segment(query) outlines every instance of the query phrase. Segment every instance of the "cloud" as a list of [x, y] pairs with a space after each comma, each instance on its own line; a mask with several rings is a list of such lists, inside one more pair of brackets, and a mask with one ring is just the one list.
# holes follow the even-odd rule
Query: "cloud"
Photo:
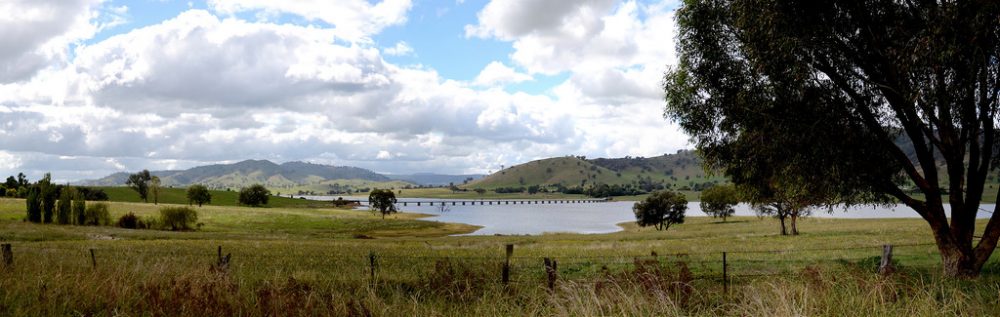
[[412, 54], [414, 51], [412, 47], [408, 45], [405, 41], [399, 41], [393, 47], [385, 48], [383, 50], [384, 54], [394, 56], [403, 56]]
[[[490, 62], [472, 82], [447, 79], [428, 66], [399, 66], [384, 60], [383, 55], [410, 53], [406, 41], [385, 49], [364, 38], [384, 27], [405, 23], [405, 11], [398, 18], [326, 25], [283, 24], [265, 20], [248, 21], [228, 13], [268, 10], [325, 22], [328, 13], [300, 13], [299, 2], [234, 2], [212, 1], [212, 10], [189, 10], [160, 23], [127, 31], [93, 43], [77, 43], [72, 53], [43, 63], [42, 67], [15, 82], [0, 84], [0, 161], [0, 173], [27, 172], [35, 178], [50, 170], [57, 179], [95, 178], [117, 171], [172, 169], [247, 159], [296, 160], [365, 167], [384, 172], [406, 173], [420, 171], [456, 173], [481, 172], [534, 159], [571, 154], [593, 156], [656, 155], [687, 146], [685, 137], [661, 119], [662, 99], [658, 84], [672, 53], [663, 34], [671, 34], [670, 12], [663, 6], [598, 1], [575, 3], [555, 1], [548, 8], [535, 2], [521, 2], [522, 10], [553, 10], [558, 22], [530, 17], [519, 25], [479, 24], [489, 38], [510, 42], [514, 49], [510, 60]], [[504, 90], [503, 85], [534, 80], [534, 74], [568, 73], [567, 80], [540, 94]], [[372, 16], [380, 5], [408, 8], [409, 1], [384, 1], [374, 5], [360, 4], [348, 17]], [[575, 27], [590, 30], [575, 38], [558, 38]], [[494, 2], [483, 9], [500, 10], [502, 2]], [[543, 47], [535, 51], [525, 51], [525, 43]], [[495, 13], [480, 13], [480, 20]]]
[[232, 14], [249, 11], [261, 10], [267, 13], [287, 13], [297, 15], [308, 19], [321, 21], [334, 26], [338, 33], [347, 38], [354, 40], [363, 40], [373, 34], [379, 33], [385, 27], [406, 23], [406, 15], [412, 5], [411, 0], [384, 0], [374, 4], [364, 0], [306, 0], [284, 1], [260, 0], [208, 0], [208, 5], [217, 12], [224, 14]]
[[487, 4], [478, 14], [479, 24], [465, 26], [466, 36], [473, 36], [485, 38], [494, 37], [505, 40], [512, 40], [525, 36], [535, 34], [549, 36], [555, 36], [562, 35], [563, 31], [585, 31], [595, 28], [601, 14], [614, 4], [614, 0], [555, 1], [544, 1], [522, 0], [498, 1], [494, 0]]
[[0, 48], [0, 84], [21, 81], [30, 78], [39, 70], [66, 62], [69, 44], [92, 37], [99, 29], [119, 21], [108, 21], [103, 24], [92, 20], [97, 19], [99, 14], [95, 10], [100, 1], [96, 0], [12, 0], [0, 2], [0, 12], [5, 12], [0, 18], [0, 39], [4, 40]]
[[641, 5], [634, 1], [623, 2], [606, 0], [578, 1], [499, 1], [493, 0], [478, 15], [478, 24], [466, 26], [466, 35], [510, 41], [515, 49], [510, 58], [530, 73], [555, 74], [567, 71], [575, 72], [612, 67], [627, 67], [635, 65], [662, 66], [677, 62], [672, 44], [675, 32], [672, 9], [675, 5], [671, 2], [664, 2], [651, 5]]
[[499, 84], [516, 83], [532, 80], [532, 76], [526, 74], [520, 73], [498, 61], [493, 61], [484, 68], [474, 80], [474, 84], [481, 86], [491, 86]]

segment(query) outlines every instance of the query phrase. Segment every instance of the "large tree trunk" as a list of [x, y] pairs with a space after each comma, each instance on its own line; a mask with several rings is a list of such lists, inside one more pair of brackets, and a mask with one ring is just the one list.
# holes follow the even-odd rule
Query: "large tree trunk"
[[973, 278], [978, 276], [983, 265], [984, 261], [979, 261], [974, 257], [961, 251], [957, 246], [939, 246], [939, 250], [942, 258], [943, 274], [952, 277]]
[[797, 229], [797, 220], [798, 216], [794, 214], [792, 215], [791, 216], [791, 234], [794, 235], [798, 235], [799, 233]]
[[[993, 214], [978, 244], [974, 243], [972, 231], [975, 230], [974, 216], [978, 209], [978, 204], [975, 204], [976, 210], [964, 210], [953, 207], [950, 227], [940, 200], [928, 199], [930, 204], [908, 204], [923, 216], [932, 229], [937, 247], [941, 256], [943, 275], [951, 277], [968, 278], [977, 277], [986, 261], [990, 258], [995, 249], [1000, 232], [1000, 209], [994, 206]], [[970, 212], [974, 217], [969, 217]]]

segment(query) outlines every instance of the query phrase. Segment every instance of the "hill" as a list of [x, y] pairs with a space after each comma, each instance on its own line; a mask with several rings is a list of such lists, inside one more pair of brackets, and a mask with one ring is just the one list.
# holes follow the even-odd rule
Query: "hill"
[[526, 187], [536, 185], [550, 189], [578, 187], [582, 189], [599, 184], [629, 186], [646, 191], [663, 188], [700, 190], [702, 188], [725, 181], [723, 177], [716, 175], [709, 175], [702, 169], [701, 160], [691, 151], [682, 150], [677, 153], [648, 158], [638, 157], [588, 159], [584, 157], [566, 156], [533, 161], [507, 168], [470, 183], [464, 187], [471, 188], [496, 189]]
[[481, 178], [486, 175], [478, 174], [454, 175], [450, 175], [430, 173], [417, 173], [413, 174], [387, 174], [391, 179], [403, 181], [419, 185], [440, 186], [444, 186], [452, 184], [464, 184], [470, 181]]
[[[202, 184], [215, 189], [234, 189], [257, 183], [262, 184], [273, 190], [291, 189], [308, 185], [314, 191], [324, 193], [332, 189], [337, 180], [351, 180], [355, 184], [372, 187], [382, 183], [391, 182], [393, 186], [401, 182], [394, 182], [384, 175], [362, 168], [343, 166], [334, 166], [300, 162], [288, 162], [279, 165], [266, 160], [247, 160], [231, 164], [216, 164], [196, 167], [185, 170], [152, 171], [151, 174], [159, 177], [163, 187], [177, 187], [195, 184]], [[120, 172], [95, 180], [81, 181], [78, 185], [99, 186], [124, 186], [129, 173]]]

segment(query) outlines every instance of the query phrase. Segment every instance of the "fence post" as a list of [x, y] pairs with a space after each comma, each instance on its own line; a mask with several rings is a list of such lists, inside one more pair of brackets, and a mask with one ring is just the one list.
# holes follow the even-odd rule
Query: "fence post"
[[512, 255], [514, 248], [514, 244], [506, 244], [505, 248], [506, 254], [505, 261], [502, 270], [502, 281], [503, 285], [507, 285], [509, 283], [510, 271], [510, 259]]
[[374, 251], [369, 252], [370, 275], [370, 284], [372, 288], [374, 288], [376, 284], [376, 256]]
[[2, 244], [2, 254], [3, 268], [6, 269], [11, 269], [13, 266], [13, 256], [12, 251], [11, 244], [7, 243], [9, 244]]
[[229, 265], [230, 265], [232, 253], [229, 253], [223, 257], [222, 252], [222, 246], [220, 245], [217, 249], [217, 260], [216, 264], [211, 269], [216, 272], [228, 272]]
[[896, 270], [892, 262], [892, 254], [893, 246], [890, 244], [884, 244], [883, 247], [883, 251], [879, 268], [879, 273], [883, 275], [890, 274]]
[[724, 293], [728, 295], [728, 269], [727, 256], [727, 252], [724, 251], [722, 254], [723, 272], [723, 279]]
[[95, 253], [94, 249], [89, 249], [92, 261], [92, 265], [95, 270], [97, 267], [97, 265]]
[[553, 290], [554, 288], [557, 277], [557, 261], [546, 257], [544, 260], [545, 269], [547, 276], [547, 285], [550, 290]]

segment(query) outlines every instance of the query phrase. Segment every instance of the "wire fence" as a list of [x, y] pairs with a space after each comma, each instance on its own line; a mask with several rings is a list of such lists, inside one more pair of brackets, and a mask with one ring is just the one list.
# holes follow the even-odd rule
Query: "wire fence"
[[[725, 285], [763, 277], [794, 274], [810, 267], [824, 266], [828, 268], [863, 267], [874, 270], [883, 255], [883, 245], [762, 250], [706, 251], [677, 253], [621, 255], [572, 255], [542, 256], [517, 254], [514, 244], [500, 251], [474, 250], [477, 254], [400, 254], [389, 251], [328, 250], [323, 252], [296, 250], [277, 250], [266, 248], [236, 248], [228, 251], [224, 246], [191, 248], [117, 247], [96, 248], [24, 244], [4, 244], [1, 267], [17, 268], [41, 274], [56, 269], [60, 274], [122, 268], [138, 270], [153, 266], [172, 268], [178, 270], [202, 269], [224, 265], [227, 273], [245, 276], [310, 276], [314, 279], [333, 282], [407, 283], [435, 278], [470, 279], [487, 283], [525, 285], [552, 285], [557, 280], [592, 280], [610, 277], [626, 277], [641, 274], [674, 274], [686, 280], [719, 282]], [[934, 243], [894, 244], [894, 258], [901, 263], [912, 261], [925, 265], [937, 254]], [[525, 253], [537, 254], [539, 249]], [[222, 263], [226, 254], [232, 255]]]

